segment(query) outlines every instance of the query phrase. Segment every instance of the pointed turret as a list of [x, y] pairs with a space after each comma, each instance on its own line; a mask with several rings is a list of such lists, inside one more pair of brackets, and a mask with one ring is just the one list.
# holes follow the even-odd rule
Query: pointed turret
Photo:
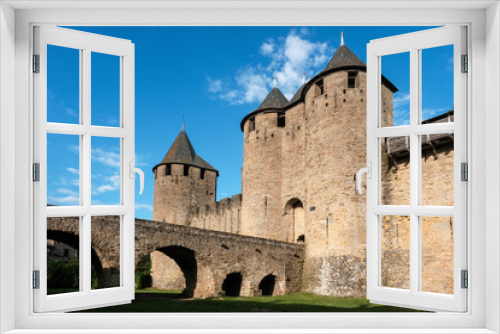
[[279, 89], [279, 88], [275, 86], [270, 92], [260, 105], [255, 111], [259, 110], [271, 108], [283, 108], [289, 102]]
[[184, 121], [182, 128], [162, 161], [153, 168], [155, 179], [153, 214], [153, 220], [183, 225], [189, 225], [194, 214], [196, 214], [196, 208], [200, 208], [215, 203], [217, 183], [218, 171], [204, 160], [197, 155], [192, 145], [184, 128]]
[[[325, 68], [314, 77], [312, 81], [314, 81], [320, 77], [324, 76], [332, 72], [340, 71], [345, 70], [356, 70], [366, 72], [366, 65], [361, 59], [356, 56], [356, 54], [345, 45], [344, 36], [344, 32], [341, 32], [341, 43], [332, 57]], [[398, 90], [386, 77], [382, 76], [382, 82], [393, 92], [397, 92]]]
[[366, 68], [366, 64], [357, 57], [343, 42], [343, 36], [342, 38], [342, 44], [338, 48], [323, 71], [327, 71], [330, 70], [343, 68], [348, 67], [361, 67]]
[[153, 168], [153, 170], [157, 168], [157, 166], [164, 164], [180, 164], [192, 166], [202, 168], [200, 169], [212, 170], [218, 173], [216, 169], [196, 154], [196, 153], [188, 137], [183, 124], [182, 129], [176, 138], [174, 142], [161, 162]]

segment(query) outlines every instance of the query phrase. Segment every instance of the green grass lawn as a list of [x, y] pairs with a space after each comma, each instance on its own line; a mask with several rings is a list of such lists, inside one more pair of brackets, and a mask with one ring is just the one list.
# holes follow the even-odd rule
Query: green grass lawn
[[[321, 296], [305, 293], [295, 293], [282, 296], [238, 297], [223, 297], [207, 299], [186, 299], [177, 291], [148, 288], [136, 290], [135, 300], [130, 304], [88, 310], [79, 312], [419, 312], [415, 310], [372, 304], [366, 299], [356, 298], [336, 298]], [[49, 293], [63, 292], [51, 288]]]

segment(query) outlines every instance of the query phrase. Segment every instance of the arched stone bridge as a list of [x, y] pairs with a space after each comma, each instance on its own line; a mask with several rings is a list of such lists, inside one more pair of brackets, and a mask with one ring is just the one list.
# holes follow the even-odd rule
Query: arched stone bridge
[[[186, 293], [196, 298], [205, 298], [217, 296], [224, 290], [228, 293], [232, 288], [227, 286], [231, 281], [240, 287], [239, 296], [254, 296], [259, 289], [264, 291], [262, 284], [271, 280], [274, 295], [300, 291], [301, 287], [304, 252], [303, 245], [287, 243], [229, 233], [140, 219], [135, 220], [135, 264], [155, 250], [161, 251], [175, 261], [183, 273], [186, 281]], [[120, 219], [116, 216], [92, 217], [92, 264], [97, 274], [100, 287], [117, 286], [119, 281], [119, 233]], [[64, 218], [49, 218], [47, 222], [47, 238], [65, 243], [78, 250], [78, 218], [66, 217]]]

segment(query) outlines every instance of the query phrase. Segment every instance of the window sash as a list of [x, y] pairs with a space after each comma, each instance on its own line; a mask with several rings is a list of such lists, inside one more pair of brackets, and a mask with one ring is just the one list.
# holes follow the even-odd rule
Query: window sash
[[[367, 117], [367, 160], [372, 167], [372, 177], [368, 180], [367, 201], [367, 298], [376, 303], [430, 310], [467, 311], [467, 290], [461, 288], [460, 272], [467, 269], [467, 184], [460, 179], [460, 163], [467, 162], [466, 115], [467, 99], [466, 76], [460, 73], [461, 55], [466, 53], [464, 40], [466, 35], [465, 27], [451, 27], [434, 29], [376, 40], [369, 43], [367, 49], [368, 94]], [[455, 218], [454, 229], [454, 295], [447, 295], [420, 291], [421, 271], [421, 257], [420, 218], [426, 216], [447, 216]], [[454, 123], [420, 124], [421, 78], [421, 50], [446, 45], [454, 45], [454, 106], [455, 114]], [[421, 135], [443, 133], [454, 133], [454, 207], [424, 206], [420, 205], [421, 191]], [[406, 215], [410, 216], [410, 290], [381, 287], [381, 264], [382, 254], [381, 215]], [[382, 106], [381, 101], [381, 56], [410, 52], [410, 126], [381, 127]], [[410, 136], [410, 205], [396, 206], [398, 205], [380, 205], [381, 189], [381, 137]]]
[[[40, 71], [34, 75], [34, 109], [34, 161], [40, 163], [40, 182], [34, 183], [34, 270], [40, 270], [40, 289], [33, 289], [35, 312], [69, 311], [129, 302], [134, 298], [134, 214], [134, 179], [129, 177], [134, 159], [134, 89], [133, 68], [134, 45], [128, 41], [60, 28], [43, 27], [35, 27], [34, 46], [34, 53], [40, 55]], [[80, 124], [47, 123], [47, 45], [53, 45], [80, 50]], [[53, 295], [47, 295], [47, 217], [80, 217], [79, 234], [79, 269], [80, 279], [78, 292]], [[79, 148], [80, 162], [80, 206], [47, 207], [47, 133], [79, 135], [80, 141]], [[120, 56], [120, 128], [115, 128], [91, 125], [91, 52], [97, 52]], [[91, 216], [116, 215], [121, 216], [120, 231], [120, 286], [95, 290], [91, 289]], [[120, 138], [120, 205], [107, 206], [103, 205], [95, 206], [91, 204], [91, 139], [98, 136]]]

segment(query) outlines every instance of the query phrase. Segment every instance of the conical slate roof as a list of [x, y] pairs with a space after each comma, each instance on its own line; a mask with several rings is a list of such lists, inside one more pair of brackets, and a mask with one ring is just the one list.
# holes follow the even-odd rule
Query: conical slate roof
[[214, 167], [207, 163], [207, 162], [197, 155], [184, 129], [184, 128], [180, 132], [174, 142], [161, 162], [153, 168], [153, 170], [158, 166], [164, 164], [183, 164], [198, 167], [203, 169], [212, 170], [218, 172]]
[[345, 44], [340, 45], [323, 71], [326, 71], [339, 68], [357, 66], [362, 67], [366, 67], [366, 64], [357, 57]]
[[288, 104], [289, 101], [286, 98], [277, 87], [274, 87], [267, 96], [261, 104], [256, 110], [258, 110], [270, 108], [281, 108]]
[[301, 85], [301, 86], [294, 95], [291, 99], [289, 103], [289, 105], [290, 105], [300, 100], [302, 96], [303, 91], [307, 84], [308, 83], [305, 83]]

